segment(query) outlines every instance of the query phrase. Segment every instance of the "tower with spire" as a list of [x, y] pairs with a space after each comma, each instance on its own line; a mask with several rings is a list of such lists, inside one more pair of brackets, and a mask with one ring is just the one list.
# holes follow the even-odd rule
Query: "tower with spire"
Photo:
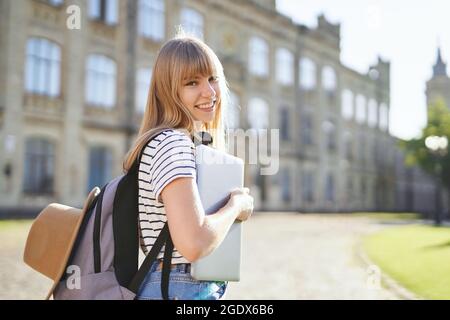
[[447, 73], [447, 66], [442, 57], [442, 53], [439, 45], [437, 49], [437, 54], [436, 61], [433, 67], [433, 73], [431, 78], [426, 84], [426, 88], [427, 106], [439, 99], [443, 99], [447, 106], [450, 108], [450, 79]]

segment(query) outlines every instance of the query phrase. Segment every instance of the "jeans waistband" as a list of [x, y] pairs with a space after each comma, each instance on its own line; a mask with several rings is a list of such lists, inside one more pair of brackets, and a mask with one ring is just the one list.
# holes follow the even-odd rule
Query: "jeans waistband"
[[[177, 271], [186, 273], [190, 273], [191, 268], [191, 264], [189, 263], [180, 263], [178, 264], [171, 264], [171, 271]], [[162, 271], [163, 264], [162, 260], [159, 260], [154, 263], [155, 267], [151, 269], [153, 269], [156, 271]]]

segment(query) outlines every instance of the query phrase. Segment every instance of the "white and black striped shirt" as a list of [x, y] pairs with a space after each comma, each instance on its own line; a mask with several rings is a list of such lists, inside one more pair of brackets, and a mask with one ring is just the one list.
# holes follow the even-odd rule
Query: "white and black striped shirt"
[[[195, 155], [195, 146], [188, 136], [183, 132], [173, 129], [168, 129], [159, 134], [148, 143], [144, 150], [139, 167], [139, 197], [138, 201], [139, 205], [139, 212], [141, 240], [141, 246], [145, 253], [148, 253], [156, 240], [167, 219], [164, 206], [161, 199], [160, 195], [165, 186], [175, 179], [182, 177], [191, 177], [196, 179]], [[174, 248], [172, 259], [172, 263], [190, 263]], [[164, 247], [158, 256], [159, 260], [163, 258]]]

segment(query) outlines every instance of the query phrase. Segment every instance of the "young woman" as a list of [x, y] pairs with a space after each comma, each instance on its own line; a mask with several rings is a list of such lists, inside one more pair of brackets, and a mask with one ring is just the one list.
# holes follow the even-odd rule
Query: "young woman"
[[[145, 254], [150, 251], [163, 225], [167, 220], [174, 247], [169, 286], [169, 299], [219, 299], [223, 297], [227, 286], [227, 282], [197, 281], [190, 276], [190, 263], [212, 252], [224, 238], [235, 219], [246, 221], [253, 211], [253, 199], [249, 194], [248, 188], [241, 188], [233, 191], [227, 204], [212, 215], [205, 215], [200, 199], [196, 183], [195, 150], [192, 140], [194, 132], [207, 131], [213, 138], [213, 147], [225, 150], [225, 134], [222, 121], [222, 113], [226, 106], [228, 91], [222, 65], [214, 52], [204, 43], [196, 38], [185, 36], [179, 36], [164, 44], [155, 61], [146, 108], [136, 143], [130, 151], [124, 163], [124, 169], [128, 170], [143, 149], [143, 153], [139, 167], [139, 200], [141, 244]], [[161, 299], [161, 272], [163, 253], [159, 253], [158, 259], [151, 268], [138, 293], [137, 299]], [[155, 131], [162, 128], [170, 128], [160, 133], [149, 142], [149, 138]]]

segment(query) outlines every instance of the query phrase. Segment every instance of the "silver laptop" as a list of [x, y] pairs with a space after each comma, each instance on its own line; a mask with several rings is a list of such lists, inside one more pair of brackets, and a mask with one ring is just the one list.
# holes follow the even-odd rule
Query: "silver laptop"
[[[239, 158], [204, 145], [198, 145], [196, 151], [197, 183], [202, 203], [206, 214], [212, 214], [225, 205], [229, 197], [231, 189], [243, 187], [244, 171], [244, 162]], [[211, 254], [192, 263], [191, 270], [192, 277], [198, 280], [221, 281], [240, 281], [241, 253], [241, 241], [242, 223], [236, 220], [231, 227], [227, 235], [223, 241]]]

